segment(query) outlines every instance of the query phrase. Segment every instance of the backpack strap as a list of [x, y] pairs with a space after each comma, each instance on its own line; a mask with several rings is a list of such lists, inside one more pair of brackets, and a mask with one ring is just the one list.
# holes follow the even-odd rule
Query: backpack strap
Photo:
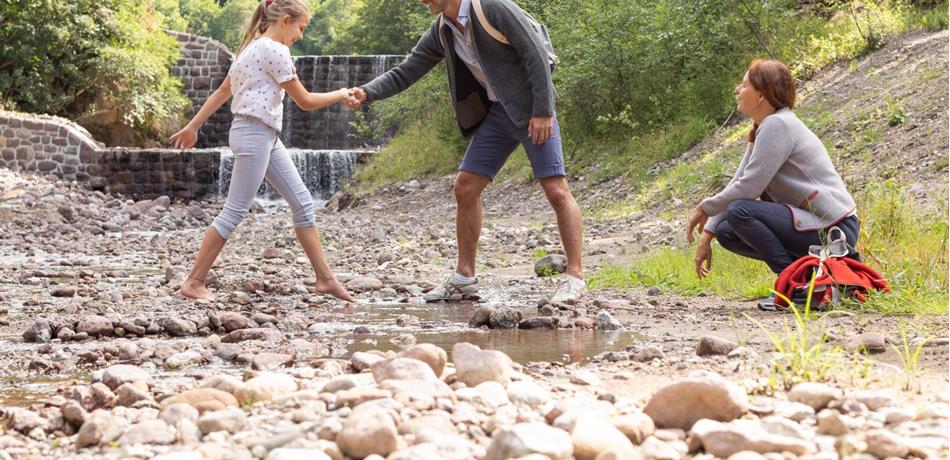
[[445, 23], [444, 20], [444, 14], [440, 12], [439, 19], [439, 26], [437, 32], [439, 39], [440, 44], [444, 54], [446, 50], [445, 48], [446, 48], [444, 41], [444, 37], [442, 35], [442, 29]]
[[478, 20], [485, 30], [491, 36], [497, 41], [510, 46], [508, 39], [489, 22], [485, 16], [481, 5], [480, 0], [472, 0], [472, 5]]

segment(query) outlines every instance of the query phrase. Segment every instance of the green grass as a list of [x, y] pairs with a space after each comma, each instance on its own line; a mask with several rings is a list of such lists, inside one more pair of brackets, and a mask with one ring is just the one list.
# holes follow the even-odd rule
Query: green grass
[[[866, 311], [897, 315], [946, 315], [948, 311], [948, 263], [947, 250], [948, 226], [945, 217], [947, 210], [924, 212], [908, 199], [899, 188], [888, 182], [879, 186], [868, 187], [856, 196], [861, 224], [858, 248], [867, 263], [883, 274], [890, 284], [892, 292], [885, 294], [872, 294], [866, 303], [846, 302], [843, 308], [854, 311]], [[699, 293], [716, 294], [729, 298], [746, 300], [767, 295], [775, 279], [764, 263], [735, 255], [714, 244], [713, 269], [708, 279], [700, 279], [695, 273], [692, 248], [661, 248], [648, 253], [626, 266], [607, 266], [589, 280], [591, 288], [627, 288], [635, 286], [661, 286], [682, 295], [694, 295]]]

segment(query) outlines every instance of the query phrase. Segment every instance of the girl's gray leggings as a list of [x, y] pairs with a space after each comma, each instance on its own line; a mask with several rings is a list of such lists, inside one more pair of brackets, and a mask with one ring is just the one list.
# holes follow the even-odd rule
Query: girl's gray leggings
[[229, 134], [229, 144], [234, 156], [234, 160], [227, 198], [223, 209], [210, 225], [226, 240], [248, 212], [263, 179], [267, 180], [289, 204], [293, 215], [294, 226], [298, 228], [315, 226], [314, 203], [310, 192], [306, 187], [286, 149], [278, 137], [278, 132], [258, 119], [236, 115], [232, 123]]

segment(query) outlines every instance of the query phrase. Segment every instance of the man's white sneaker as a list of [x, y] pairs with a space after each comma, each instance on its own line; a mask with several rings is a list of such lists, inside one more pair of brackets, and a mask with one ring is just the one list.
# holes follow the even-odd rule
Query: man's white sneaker
[[565, 275], [553, 294], [551, 298], [551, 302], [570, 303], [578, 301], [586, 295], [586, 281], [569, 275]]
[[465, 299], [476, 295], [478, 291], [477, 278], [471, 281], [462, 281], [455, 278], [454, 275], [450, 275], [446, 281], [440, 286], [425, 294], [422, 298], [427, 302], [433, 302], [443, 300], [454, 300], [452, 296], [456, 296], [455, 299]]

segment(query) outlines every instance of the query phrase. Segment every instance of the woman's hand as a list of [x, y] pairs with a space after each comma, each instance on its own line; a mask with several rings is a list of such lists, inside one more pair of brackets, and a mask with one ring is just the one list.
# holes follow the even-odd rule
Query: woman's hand
[[708, 219], [708, 216], [705, 212], [701, 203], [694, 208], [689, 217], [687, 223], [687, 239], [688, 243], [692, 244], [694, 239], [693, 233], [695, 228], [697, 233], [701, 233]]
[[175, 148], [182, 149], [187, 149], [193, 147], [197, 141], [197, 129], [190, 126], [191, 125], [187, 125], [172, 136], [168, 139], [174, 141]]
[[708, 232], [704, 232], [702, 239], [700, 241], [696, 251], [694, 259], [695, 265], [695, 271], [700, 278], [705, 278], [711, 272], [712, 257], [711, 240], [712, 238]]

